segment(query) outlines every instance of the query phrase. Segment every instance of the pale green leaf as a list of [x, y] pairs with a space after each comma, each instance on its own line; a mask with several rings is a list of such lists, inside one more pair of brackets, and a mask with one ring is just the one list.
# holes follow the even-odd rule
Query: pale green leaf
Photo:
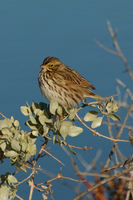
[[119, 116], [113, 113], [108, 115], [112, 120], [116, 121], [120, 121], [120, 120]]
[[34, 144], [28, 144], [27, 148], [27, 152], [31, 155], [35, 155], [36, 153], [36, 145]]
[[11, 115], [11, 119], [10, 119], [13, 124], [14, 121], [14, 117], [12, 116]]
[[46, 134], [48, 133], [49, 129], [47, 126], [43, 126], [43, 134], [47, 135]]
[[8, 182], [9, 184], [13, 184], [18, 182], [15, 176], [12, 175], [8, 175]]
[[9, 192], [10, 194], [10, 189], [6, 186], [1, 186], [0, 189], [0, 199], [3, 200], [8, 200]]
[[37, 137], [39, 133], [38, 134], [38, 130], [33, 130], [32, 133], [33, 136]]
[[53, 100], [50, 102], [50, 113], [54, 115], [55, 115], [56, 111], [58, 107], [58, 102]]
[[108, 113], [111, 113], [112, 111], [112, 102], [108, 102], [106, 106], [106, 109]]
[[27, 122], [26, 120], [26, 124], [30, 129], [34, 130], [38, 130], [37, 129], [36, 125], [32, 124], [32, 123], [29, 119]]
[[15, 157], [19, 154], [15, 151], [12, 150], [4, 152], [4, 155], [7, 157], [12, 158], [10, 157]]
[[69, 116], [68, 118], [71, 120], [73, 120], [75, 116], [75, 109], [73, 107], [71, 110], [70, 108], [68, 112]]
[[17, 150], [15, 151], [20, 151], [21, 148], [19, 142], [17, 140], [13, 139], [12, 138], [11, 145], [12, 149]]
[[37, 124], [36, 120], [32, 115], [29, 117], [31, 122], [33, 123], [31, 124]]
[[25, 152], [27, 148], [28, 145], [26, 141], [22, 141], [24, 142], [21, 142], [21, 147], [23, 152]]
[[17, 127], [19, 126], [19, 121], [17, 120], [14, 121], [14, 126]]
[[42, 115], [40, 115], [39, 118], [40, 123], [43, 125], [45, 124], [46, 116]]
[[56, 138], [57, 137], [53, 136], [53, 144], [57, 143], [56, 142]]
[[117, 103], [114, 102], [112, 108], [112, 112], [117, 112], [119, 108], [117, 104]]
[[2, 142], [0, 145], [1, 150], [4, 151], [5, 151], [6, 147], [6, 142]]
[[60, 130], [59, 130], [62, 137], [65, 139], [68, 134], [69, 130], [69, 127], [73, 125], [73, 123], [69, 121], [63, 121], [61, 124]]
[[28, 116], [32, 114], [31, 110], [29, 106], [21, 106], [20, 109], [22, 113], [24, 116]]
[[84, 121], [89, 122], [93, 121], [97, 118], [98, 112], [96, 111], [90, 111], [89, 113], [88, 111], [84, 117]]
[[30, 152], [29, 154], [28, 152], [25, 156], [25, 159], [24, 159], [26, 163], [29, 159], [30, 161], [31, 156]]
[[52, 123], [52, 119], [48, 119], [48, 118], [43, 112], [43, 115], [39, 115], [39, 120], [42, 125], [44, 125], [46, 123]]
[[28, 144], [32, 144], [31, 145], [35, 143], [37, 139], [32, 137], [28, 137], [27, 140], [28, 138]]
[[107, 113], [110, 113], [108, 114], [115, 112], [117, 112], [119, 108], [118, 107], [117, 103], [110, 101], [112, 102], [108, 102], [106, 106]]
[[79, 134], [83, 132], [83, 129], [80, 127], [74, 126], [70, 126], [69, 129], [68, 135], [72, 137], [78, 136]]
[[100, 126], [101, 126], [101, 125], [103, 118], [104, 117], [100, 117], [96, 118], [92, 123], [91, 126], [92, 128], [96, 128]]
[[4, 128], [8, 128], [6, 127], [10, 128], [12, 125], [12, 123], [10, 119], [6, 118], [2, 120], [0, 120], [0, 130]]
[[4, 136], [12, 137], [13, 135], [13, 133], [7, 128], [3, 128], [1, 131]]
[[41, 110], [40, 105], [36, 103], [32, 102], [32, 109], [35, 115], [39, 115], [43, 114], [43, 110]]
[[35, 118], [31, 115], [29, 116], [31, 117], [29, 117], [32, 124], [37, 124], [37, 122]]
[[83, 130], [81, 127], [74, 126], [72, 122], [70, 121], [64, 121], [61, 123], [60, 132], [61, 136], [65, 139], [67, 135], [72, 136], [70, 137], [74, 137], [80, 134]]

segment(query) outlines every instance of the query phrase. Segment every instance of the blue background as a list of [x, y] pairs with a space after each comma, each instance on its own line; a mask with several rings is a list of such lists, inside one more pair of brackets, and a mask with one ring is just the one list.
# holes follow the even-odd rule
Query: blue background
[[[107, 29], [106, 21], [110, 20], [114, 29], [118, 27], [118, 41], [130, 65], [133, 66], [132, 54], [133, 50], [133, 1], [128, 1], [114, 0], [110, 1], [104, 0], [99, 1], [97, 0], [69, 0], [65, 1], [61, 0], [31, 0], [27, 1], [13, 0], [8, 0], [4, 1], [0, 1], [0, 95], [0, 111], [8, 117], [13, 116], [20, 121], [21, 128], [25, 130], [24, 122], [26, 119], [20, 112], [20, 106], [28, 102], [30, 105], [32, 101], [39, 103], [41, 101], [47, 102], [41, 95], [37, 79], [40, 69], [40, 65], [45, 57], [50, 56], [56, 56], [63, 62], [82, 74], [88, 80], [93, 83], [96, 88], [96, 92], [102, 96], [109, 96], [116, 93], [115, 89], [116, 85], [115, 78], [120, 78], [130, 86], [131, 84], [126, 73], [123, 72], [125, 68], [121, 60], [116, 56], [109, 54], [102, 49], [100, 49], [94, 41], [96, 39], [100, 41], [106, 46], [113, 48], [112, 42]], [[100, 158], [103, 162], [108, 158], [108, 154], [113, 144], [109, 141], [95, 137], [90, 132], [86, 131], [76, 138], [67, 138], [67, 142], [79, 146], [92, 146], [93, 150], [86, 152], [79, 152], [89, 165], [100, 148], [102, 152], [102, 158]], [[48, 150], [64, 162], [66, 166], [63, 170], [63, 173], [70, 177], [74, 176], [71, 167], [71, 162], [62, 149], [57, 147], [56, 144]], [[58, 183], [53, 186], [55, 199], [59, 199], [63, 194], [64, 200], [71, 199], [74, 194], [72, 190], [67, 187], [62, 186], [62, 184]], [[41, 164], [42, 168], [46, 169], [53, 173], [57, 174], [59, 170], [60, 165], [51, 158], [45, 157]], [[109, 135], [105, 127], [98, 129], [102, 134]], [[35, 191], [33, 199], [41, 199], [40, 195]], [[121, 144], [121, 150], [125, 153], [126, 144]], [[28, 197], [20, 191], [20, 196], [25, 199]], [[43, 181], [47, 180], [45, 174], [43, 174]], [[25, 191], [29, 192], [28, 187]], [[83, 171], [84, 169], [81, 165]]]

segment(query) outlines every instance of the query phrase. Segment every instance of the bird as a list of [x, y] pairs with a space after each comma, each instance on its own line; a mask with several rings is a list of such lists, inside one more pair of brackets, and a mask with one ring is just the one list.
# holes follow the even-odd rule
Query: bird
[[90, 89], [95, 90], [95, 87], [81, 75], [76, 71], [68, 66], [62, 63], [58, 58], [49, 56], [45, 58], [41, 66], [41, 70], [38, 76], [38, 80], [40, 89], [42, 94], [47, 100], [51, 101], [53, 100], [57, 102], [66, 109], [70, 109], [80, 104], [81, 101], [84, 104], [86, 102], [86, 98], [91, 98], [99, 100], [105, 100], [105, 98], [98, 95], [91, 91]]

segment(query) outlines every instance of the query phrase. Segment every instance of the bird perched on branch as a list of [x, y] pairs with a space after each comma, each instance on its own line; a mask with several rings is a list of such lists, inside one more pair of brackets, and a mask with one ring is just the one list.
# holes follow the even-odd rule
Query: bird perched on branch
[[49, 100], [49, 101], [54, 100], [56, 101], [66, 109], [71, 108], [80, 103], [80, 101], [85, 102], [85, 101], [87, 97], [96, 99], [101, 100], [105, 100], [105, 98], [98, 95], [91, 91], [90, 89], [95, 89], [95, 87], [77, 72], [64, 64], [57, 58], [55, 57], [47, 57], [43, 62], [41, 66], [40, 66], [42, 70], [40, 72], [38, 78], [40, 88], [42, 93], [45, 98]]

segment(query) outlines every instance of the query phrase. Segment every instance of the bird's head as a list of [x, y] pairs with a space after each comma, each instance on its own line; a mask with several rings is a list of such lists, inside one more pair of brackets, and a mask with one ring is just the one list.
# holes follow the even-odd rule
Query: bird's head
[[50, 71], [52, 71], [53, 70], [55, 66], [62, 64], [60, 60], [58, 58], [54, 57], [49, 57], [45, 58], [41, 66], [39, 66], [43, 69], [46, 69]]

